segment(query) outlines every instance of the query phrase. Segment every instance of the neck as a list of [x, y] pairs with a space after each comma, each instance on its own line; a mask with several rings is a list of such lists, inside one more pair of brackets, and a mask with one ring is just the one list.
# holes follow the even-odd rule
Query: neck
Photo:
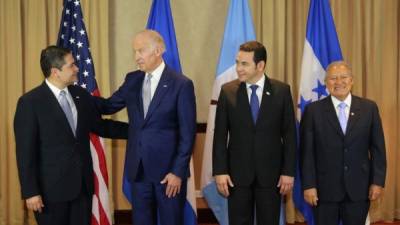
[[256, 84], [262, 77], [262, 76], [265, 74], [261, 73], [259, 74], [255, 77], [252, 79], [247, 82], [251, 84]]
[[50, 75], [47, 79], [48, 81], [59, 89], [61, 90], [65, 89], [68, 85], [67, 85], [63, 83], [58, 81], [58, 80], [51, 76]]
[[150, 74], [154, 72], [161, 64], [163, 62], [160, 58], [159, 62], [157, 62], [155, 66], [150, 70], [149, 71], [145, 71], [145, 72]]

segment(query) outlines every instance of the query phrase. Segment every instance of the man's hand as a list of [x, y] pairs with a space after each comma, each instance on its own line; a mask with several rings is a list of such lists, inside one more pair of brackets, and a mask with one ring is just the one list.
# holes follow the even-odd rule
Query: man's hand
[[369, 190], [369, 200], [373, 201], [379, 198], [382, 194], [383, 189], [382, 187], [375, 184], [371, 184]]
[[304, 198], [307, 203], [312, 206], [317, 206], [318, 199], [317, 190], [316, 188], [312, 188], [304, 190]]
[[293, 187], [294, 181], [294, 177], [287, 176], [283, 175], [281, 175], [277, 186], [278, 187], [280, 188], [280, 194], [285, 195], [289, 193]]
[[36, 196], [31, 197], [27, 199], [26, 200], [26, 205], [29, 210], [38, 211], [40, 214], [42, 211], [42, 207], [43, 209], [44, 205], [42, 201], [42, 199], [40, 195], [36, 195]]
[[182, 182], [180, 177], [177, 176], [171, 173], [168, 173], [165, 177], [160, 183], [163, 184], [167, 184], [166, 190], [166, 194], [168, 198], [174, 197], [178, 194], [180, 193], [181, 185]]
[[234, 185], [229, 175], [225, 175], [225, 174], [223, 175], [216, 175], [215, 178], [217, 186], [218, 191], [225, 197], [228, 197], [229, 195], [229, 189], [228, 184], [230, 187], [234, 187]]

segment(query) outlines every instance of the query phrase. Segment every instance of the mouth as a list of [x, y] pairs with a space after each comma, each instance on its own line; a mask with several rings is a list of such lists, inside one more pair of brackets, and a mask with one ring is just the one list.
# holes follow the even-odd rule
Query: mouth
[[334, 90], [345, 90], [346, 88], [346, 86], [338, 86], [334, 87]]

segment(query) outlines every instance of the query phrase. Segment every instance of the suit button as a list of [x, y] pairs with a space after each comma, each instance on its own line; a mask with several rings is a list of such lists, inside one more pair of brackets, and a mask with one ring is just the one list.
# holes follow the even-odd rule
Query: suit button
[[348, 171], [349, 167], [348, 169], [348, 166], [344, 166], [344, 170], [347, 171]]
[[142, 143], [140, 142], [138, 144], [140, 148], [142, 145]]
[[347, 153], [348, 151], [347, 147], [346, 149], [345, 147], [344, 152]]

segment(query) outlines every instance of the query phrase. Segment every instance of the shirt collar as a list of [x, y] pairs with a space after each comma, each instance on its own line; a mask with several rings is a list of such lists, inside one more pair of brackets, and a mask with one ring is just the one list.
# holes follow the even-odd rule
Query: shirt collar
[[47, 79], [45, 79], [45, 81], [48, 86], [53, 93], [56, 97], [57, 98], [58, 98], [61, 91], [64, 90], [64, 92], [65, 90], [67, 97], [69, 93], [68, 88], [68, 87], [63, 88], [65, 89], [60, 89], [54, 85]]
[[[265, 76], [263, 73], [263, 75], [255, 84], [256, 85], [260, 88], [257, 88], [257, 90], [263, 90], [265, 82]], [[250, 88], [251, 85], [254, 85], [247, 82], [246, 83], [246, 87], [249, 88]]]
[[349, 93], [347, 97], [346, 97], [344, 101], [340, 101], [339, 99], [332, 95], [331, 94], [332, 103], [333, 103], [335, 108], [337, 108], [340, 103], [344, 102], [346, 105], [346, 106], [350, 107], [351, 105], [352, 100], [351, 93]]
[[[160, 65], [152, 72], [151, 71], [152, 77], [152, 79], [153, 81], [160, 80], [162, 74], [165, 68], [165, 64], [163, 60]], [[150, 73], [146, 73], [147, 76]]]

